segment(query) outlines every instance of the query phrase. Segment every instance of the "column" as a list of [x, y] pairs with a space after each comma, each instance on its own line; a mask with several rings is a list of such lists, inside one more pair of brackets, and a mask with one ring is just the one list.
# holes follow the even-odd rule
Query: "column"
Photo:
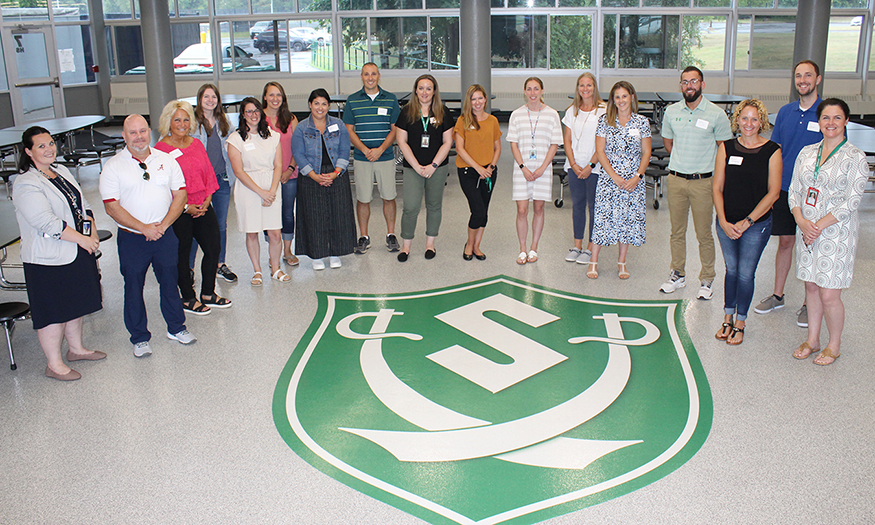
[[[802, 60], [813, 60], [820, 68], [822, 74], [825, 69], [826, 47], [828, 34], [830, 11], [830, 0], [799, 0], [797, 13], [793, 60], [793, 65]], [[791, 101], [798, 100], [799, 97], [791, 78], [790, 95]], [[823, 82], [818, 88], [818, 92], [822, 95], [823, 87]]]
[[[491, 95], [491, 17], [490, 0], [461, 0], [460, 10], [461, 54], [461, 89], [463, 96], [470, 85], [476, 83], [482, 85]], [[487, 110], [491, 110], [491, 102], [488, 100]]]
[[141, 13], [141, 32], [142, 36], [146, 71], [146, 83], [149, 102], [150, 122], [153, 133], [153, 142], [159, 138], [157, 130], [159, 118], [162, 110], [166, 103], [177, 98], [173, 64], [173, 55], [171, 39], [168, 4], [166, 0], [139, 0]]

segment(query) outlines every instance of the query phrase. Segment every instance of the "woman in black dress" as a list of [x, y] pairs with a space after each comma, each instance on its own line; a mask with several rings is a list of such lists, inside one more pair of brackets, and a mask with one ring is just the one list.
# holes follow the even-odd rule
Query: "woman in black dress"
[[64, 363], [61, 354], [61, 346], [65, 336], [68, 343], [67, 361], [105, 359], [106, 353], [87, 350], [82, 343], [83, 316], [101, 309], [101, 292], [95, 256], [99, 243], [91, 209], [74, 178], [64, 166], [55, 166], [56, 146], [48, 131], [39, 127], [31, 127], [23, 133], [22, 148], [13, 193], [17, 219], [21, 236], [21, 254], [33, 324], [48, 362], [44, 375], [63, 381], [78, 380], [82, 375]]

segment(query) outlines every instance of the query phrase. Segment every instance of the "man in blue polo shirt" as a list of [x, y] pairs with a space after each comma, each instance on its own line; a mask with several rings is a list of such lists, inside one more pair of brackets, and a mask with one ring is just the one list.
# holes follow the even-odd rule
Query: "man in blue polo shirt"
[[[800, 99], [783, 106], [777, 116], [771, 139], [781, 146], [783, 165], [781, 194], [778, 201], [773, 205], [773, 217], [772, 236], [778, 236], [779, 241], [775, 265], [775, 282], [773, 294], [760, 302], [754, 309], [755, 313], [764, 314], [784, 307], [784, 288], [792, 263], [792, 255], [795, 242], [796, 223], [788, 205], [788, 190], [792, 179], [796, 158], [803, 147], [821, 141], [823, 137], [818, 124], [817, 108], [821, 101], [816, 90], [822, 79], [818, 65], [811, 60], [803, 60], [794, 67], [794, 83]], [[804, 303], [797, 313], [797, 324], [801, 327], [807, 327], [807, 309]]]
[[375, 181], [383, 203], [383, 212], [387, 226], [386, 244], [390, 252], [398, 251], [400, 247], [394, 232], [396, 213], [395, 159], [392, 146], [396, 132], [395, 123], [400, 113], [397, 97], [379, 87], [380, 73], [375, 63], [370, 62], [362, 66], [361, 74], [363, 89], [348, 97], [343, 114], [343, 120], [349, 132], [352, 144], [355, 148], [354, 157], [354, 169], [357, 204], [357, 212], [360, 234], [355, 250], [356, 254], [364, 254], [370, 246], [368, 227], [370, 215], [370, 203], [373, 197], [373, 188]]

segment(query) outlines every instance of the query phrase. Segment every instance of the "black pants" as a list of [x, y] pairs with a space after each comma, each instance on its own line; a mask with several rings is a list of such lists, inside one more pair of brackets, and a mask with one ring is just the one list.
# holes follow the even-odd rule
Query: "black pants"
[[195, 298], [192, 280], [188, 264], [193, 238], [204, 252], [201, 268], [202, 279], [201, 296], [208, 296], [214, 293], [220, 245], [219, 227], [217, 217], [211, 204], [203, 216], [196, 218], [187, 213], [183, 213], [173, 224], [174, 232], [179, 240], [178, 284], [183, 301], [188, 301]]
[[478, 229], [486, 226], [488, 218], [488, 208], [497, 178], [497, 169], [494, 170], [490, 178], [491, 186], [486, 179], [481, 179], [477, 171], [472, 168], [457, 168], [461, 188], [468, 202], [471, 213], [468, 225], [469, 229]]

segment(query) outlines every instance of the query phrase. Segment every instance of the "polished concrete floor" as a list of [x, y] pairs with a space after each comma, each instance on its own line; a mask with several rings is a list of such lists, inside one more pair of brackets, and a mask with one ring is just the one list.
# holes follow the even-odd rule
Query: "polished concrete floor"
[[[424, 260], [423, 211], [411, 260], [401, 266], [379, 241], [386, 232], [378, 204], [372, 206], [371, 230], [374, 247], [365, 255], [343, 257], [343, 268], [314, 272], [308, 259], [289, 271], [293, 280], [285, 285], [268, 279], [262, 288], [250, 288], [251, 267], [232, 212], [227, 263], [242, 277], [237, 284], [218, 283], [218, 292], [234, 300], [233, 308], [187, 319], [187, 326], [200, 340], [188, 348], [164, 338], [154, 278], [148, 280], [146, 292], [154, 354], [145, 360], [134, 358], [122, 318], [122, 286], [114, 239], [102, 244], [104, 308], [85, 321], [86, 344], [110, 355], [104, 362], [76, 364], [84, 378], [71, 384], [44, 378], [45, 360], [29, 321], [19, 323], [14, 338], [18, 371], [0, 365], [0, 488], [0, 523], [157, 524], [415, 524], [423, 521], [352, 489], [316, 470], [296, 455], [277, 433], [272, 416], [272, 398], [279, 374], [316, 312], [316, 290], [375, 294], [403, 292], [449, 286], [502, 274], [552, 288], [599, 297], [665, 299], [657, 290], [668, 274], [668, 207], [647, 210], [647, 244], [629, 251], [629, 281], [618, 281], [615, 268], [616, 247], [603, 250], [600, 279], [587, 280], [584, 267], [563, 261], [572, 240], [569, 194], [562, 209], [548, 204], [538, 263], [516, 266], [515, 208], [510, 199], [510, 153], [505, 150], [483, 248], [488, 260], [465, 262], [460, 256], [466, 232], [467, 206], [454, 175], [446, 188], [442, 228], [435, 260]], [[701, 450], [677, 471], [633, 493], [544, 522], [552, 524], [875, 524], [875, 358], [871, 336], [875, 318], [871, 297], [875, 276], [875, 196], [866, 196], [861, 209], [862, 222], [853, 287], [842, 293], [847, 315], [841, 357], [833, 366], [821, 367], [791, 358], [791, 349], [805, 338], [805, 331], [795, 326], [795, 311], [803, 300], [803, 286], [791, 276], [785, 309], [764, 316], [751, 313], [744, 345], [730, 347], [712, 337], [722, 319], [722, 283], [718, 280], [713, 301], [697, 301], [694, 284], [673, 295], [685, 300], [684, 319], [709, 381], [715, 407], [711, 433]], [[82, 186], [96, 210], [99, 228], [116, 229], [103, 210], [97, 190], [99, 168], [90, 166], [81, 171]], [[775, 242], [767, 247], [758, 273], [755, 303], [772, 291]], [[696, 241], [690, 232], [687, 274], [694, 278], [699, 269]], [[2, 291], [2, 301], [27, 300], [24, 292]], [[718, 254], [718, 276], [724, 269]]]

